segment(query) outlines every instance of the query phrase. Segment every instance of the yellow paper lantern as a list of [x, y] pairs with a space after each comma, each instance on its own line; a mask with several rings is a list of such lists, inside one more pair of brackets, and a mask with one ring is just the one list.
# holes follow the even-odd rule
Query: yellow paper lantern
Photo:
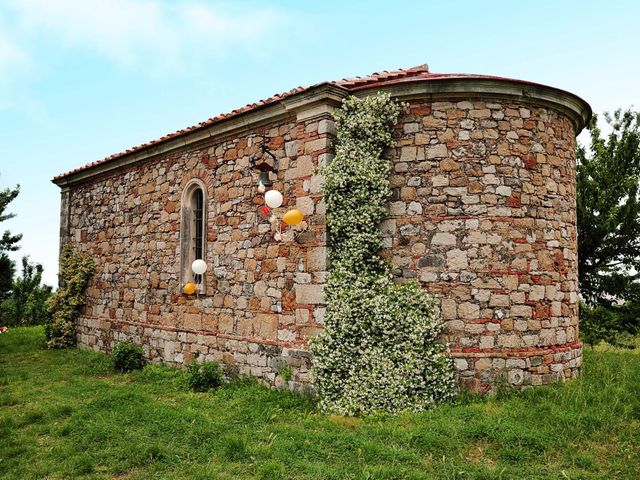
[[195, 284], [190, 282], [184, 285], [183, 290], [184, 293], [190, 295], [194, 294], [196, 292], [197, 288]]
[[301, 223], [305, 215], [298, 209], [292, 209], [285, 214], [282, 219], [286, 224], [291, 225], [297, 225]]

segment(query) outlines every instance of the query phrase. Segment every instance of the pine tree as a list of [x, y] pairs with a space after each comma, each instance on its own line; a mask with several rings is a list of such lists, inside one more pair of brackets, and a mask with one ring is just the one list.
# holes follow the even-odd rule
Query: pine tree
[[[22, 239], [22, 234], [13, 235], [6, 229], [0, 238], [0, 300], [6, 297], [10, 290], [13, 282], [13, 278], [15, 271], [15, 263], [8, 257], [7, 252], [19, 250], [18, 242]], [[0, 191], [0, 223], [6, 220], [13, 218], [15, 214], [5, 212], [9, 204], [16, 198], [19, 193], [19, 185], [14, 188], [7, 188]]]
[[39, 264], [29, 262], [28, 257], [23, 257], [21, 276], [15, 279], [12, 286], [11, 294], [5, 302], [8, 318], [14, 325], [35, 325], [42, 324], [49, 320], [49, 316], [46, 303], [51, 295], [52, 288], [41, 283], [42, 279], [43, 267]]

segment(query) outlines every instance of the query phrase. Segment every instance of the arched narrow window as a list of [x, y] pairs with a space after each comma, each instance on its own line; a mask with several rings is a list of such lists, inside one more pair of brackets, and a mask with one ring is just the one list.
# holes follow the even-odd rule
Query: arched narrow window
[[186, 283], [193, 282], [197, 284], [199, 292], [204, 292], [204, 275], [194, 275], [191, 269], [191, 265], [195, 259], [202, 259], [206, 261], [206, 190], [203, 183], [199, 180], [192, 180], [185, 188], [182, 195], [181, 214], [181, 275], [180, 290]]

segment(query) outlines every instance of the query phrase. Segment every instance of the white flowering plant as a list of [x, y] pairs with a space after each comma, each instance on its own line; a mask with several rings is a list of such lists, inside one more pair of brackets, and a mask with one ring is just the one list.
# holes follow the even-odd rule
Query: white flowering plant
[[346, 415], [422, 411], [454, 397], [455, 385], [453, 365], [438, 337], [442, 327], [433, 296], [423, 291], [417, 282], [395, 283], [387, 264], [379, 252], [382, 244], [379, 224], [386, 216], [386, 205], [391, 193], [389, 182], [389, 161], [384, 158], [385, 151], [394, 145], [392, 129], [405, 105], [392, 100], [388, 94], [379, 93], [365, 98], [350, 97], [344, 100], [342, 108], [335, 113], [337, 137], [336, 156], [322, 171], [325, 181], [323, 193], [327, 207], [327, 225], [330, 239], [329, 274], [325, 290], [327, 301], [324, 330], [311, 342], [314, 380], [324, 410]]

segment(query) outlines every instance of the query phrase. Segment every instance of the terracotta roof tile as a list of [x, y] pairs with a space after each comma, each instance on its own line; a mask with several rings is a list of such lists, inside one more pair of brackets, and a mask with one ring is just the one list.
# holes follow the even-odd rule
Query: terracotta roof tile
[[286, 92], [276, 94], [270, 97], [231, 111], [227, 113], [217, 115], [197, 124], [163, 136], [155, 140], [149, 141], [121, 152], [113, 154], [105, 158], [72, 170], [57, 176], [52, 180], [56, 181], [68, 176], [106, 163], [122, 157], [154, 146], [196, 130], [208, 127], [225, 120], [273, 103], [321, 85], [333, 85], [349, 91], [355, 91], [377, 85], [381, 86], [396, 83], [411, 81], [418, 79], [435, 80], [450, 78], [490, 78], [497, 79], [502, 77], [496, 77], [480, 75], [454, 74], [430, 74], [427, 64], [406, 69], [377, 72], [364, 77], [345, 78], [337, 81], [319, 83], [308, 87], [298, 86]]

